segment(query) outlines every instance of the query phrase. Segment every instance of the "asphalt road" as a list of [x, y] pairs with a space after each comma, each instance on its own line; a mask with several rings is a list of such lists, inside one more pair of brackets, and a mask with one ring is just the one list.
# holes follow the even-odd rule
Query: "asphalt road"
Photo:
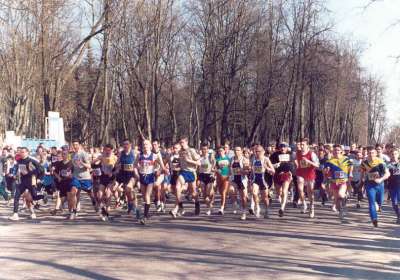
[[6, 221], [12, 210], [0, 201], [0, 279], [154, 279], [318, 279], [400, 279], [400, 225], [394, 224], [394, 216], [390, 207], [386, 206], [380, 218], [380, 227], [375, 229], [370, 224], [365, 202], [362, 209], [356, 209], [353, 204], [349, 203], [346, 223], [341, 223], [329, 207], [317, 206], [314, 220], [289, 206], [285, 217], [279, 218], [277, 214], [278, 208], [274, 205], [271, 219], [256, 219], [252, 217], [243, 222], [228, 209], [224, 217], [203, 215], [199, 217], [187, 216], [173, 220], [166, 214], [160, 215], [154, 214], [149, 225], [141, 226], [131, 217], [126, 216], [122, 210], [114, 210], [112, 221], [101, 222], [86, 201], [77, 221], [68, 221], [62, 216], [49, 216], [47, 206], [38, 211], [38, 220], [27, 220], [28, 214], [21, 213], [21, 222]]

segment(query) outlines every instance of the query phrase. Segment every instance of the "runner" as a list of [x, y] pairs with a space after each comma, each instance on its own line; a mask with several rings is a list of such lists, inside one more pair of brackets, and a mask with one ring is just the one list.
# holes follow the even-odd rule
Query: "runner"
[[199, 173], [199, 186], [204, 197], [205, 204], [206, 204], [208, 209], [206, 213], [207, 217], [211, 215], [215, 197], [215, 192], [214, 188], [215, 182], [215, 178], [213, 172], [215, 169], [215, 163], [216, 165], [214, 154], [209, 152], [209, 147], [207, 142], [203, 142], [201, 146]]
[[216, 161], [216, 177], [217, 187], [219, 192], [221, 196], [221, 206], [218, 212], [219, 215], [224, 215], [224, 211], [228, 193], [229, 189], [230, 162], [230, 158], [226, 155], [226, 148], [222, 146], [218, 148], [217, 152]]
[[63, 211], [62, 206], [67, 199], [68, 192], [70, 188], [72, 182], [73, 166], [72, 162], [68, 159], [69, 153], [67, 149], [63, 149], [61, 153], [61, 160], [53, 163], [54, 165], [54, 170], [53, 174], [55, 178], [56, 185], [57, 191], [58, 189], [58, 194], [56, 202], [55, 207], [51, 212], [52, 215], [56, 215], [58, 211]]
[[351, 184], [353, 189], [353, 193], [357, 200], [356, 205], [357, 208], [361, 208], [361, 202], [363, 198], [363, 187], [361, 175], [361, 165], [363, 161], [362, 155], [362, 151], [354, 151], [353, 160], [352, 158], [353, 172], [353, 176], [351, 180]]
[[19, 178], [19, 183], [16, 188], [14, 199], [14, 204], [13, 215], [9, 217], [9, 219], [15, 221], [19, 220], [18, 210], [20, 197], [24, 194], [25, 191], [28, 191], [27, 200], [27, 205], [31, 213], [31, 218], [36, 220], [36, 215], [33, 208], [32, 200], [37, 200], [44, 199], [44, 195], [38, 195], [35, 185], [37, 177], [38, 179], [44, 172], [39, 162], [29, 157], [29, 150], [25, 147], [21, 147], [19, 153], [19, 158], [17, 161], [17, 175]]
[[308, 138], [303, 138], [300, 143], [301, 150], [297, 152], [295, 163], [297, 168], [296, 171], [297, 181], [300, 199], [303, 204], [302, 214], [307, 212], [307, 203], [305, 198], [304, 187], [306, 186], [307, 195], [310, 202], [310, 210], [309, 214], [310, 218], [314, 218], [314, 184], [316, 176], [315, 169], [319, 167], [319, 163], [318, 158], [315, 153], [310, 150], [308, 144]]
[[101, 210], [100, 216], [101, 220], [106, 221], [109, 219], [109, 215], [111, 200], [112, 196], [116, 191], [117, 186], [114, 171], [115, 173], [115, 167], [118, 159], [113, 152], [114, 148], [111, 144], [106, 144], [103, 148], [103, 152], [97, 160], [101, 162], [101, 169], [100, 182], [99, 189], [97, 195], [98, 202], [100, 202], [99, 206]]
[[378, 203], [381, 207], [384, 199], [384, 180], [389, 178], [390, 174], [383, 160], [377, 157], [377, 150], [371, 146], [367, 148], [368, 156], [366, 160], [362, 162], [361, 169], [361, 178], [365, 181], [365, 185], [369, 204], [369, 211], [372, 223], [373, 223], [374, 227], [378, 227], [378, 218], [376, 206], [376, 200], [378, 196]]
[[80, 141], [75, 141], [72, 143], [73, 153], [72, 157], [73, 171], [73, 176], [68, 194], [68, 199], [70, 215], [69, 215], [68, 219], [72, 220], [76, 219], [79, 206], [80, 194], [83, 189], [86, 193], [91, 197], [92, 204], [95, 208], [96, 202], [94, 195], [92, 191], [93, 185], [92, 178], [90, 173], [91, 167], [90, 155], [86, 153], [79, 142]]
[[132, 148], [131, 142], [128, 139], [124, 140], [122, 145], [123, 149], [120, 154], [117, 165], [117, 180], [120, 185], [125, 192], [127, 199], [127, 211], [128, 215], [133, 212], [138, 221], [140, 218], [140, 211], [138, 205], [137, 196], [135, 190], [134, 190], [136, 182], [134, 168], [135, 159], [136, 157]]
[[179, 152], [180, 165], [181, 169], [176, 185], [176, 191], [175, 193], [176, 197], [176, 201], [174, 209], [170, 211], [170, 215], [175, 219], [179, 211], [183, 211], [183, 205], [181, 197], [183, 188], [184, 188], [185, 184], [188, 184], [188, 190], [192, 197], [195, 201], [195, 215], [200, 215], [200, 204], [198, 194], [196, 190], [196, 170], [199, 165], [200, 167], [200, 157], [194, 149], [189, 147], [187, 137], [183, 137], [179, 142], [181, 149]]
[[[165, 168], [160, 154], [155, 154], [151, 151], [153, 146], [149, 140], [144, 140], [143, 145], [143, 150], [141, 154], [135, 159], [134, 165], [136, 176], [139, 178], [141, 191], [144, 203], [144, 216], [140, 219], [140, 223], [144, 225], [150, 217], [149, 212], [151, 204], [151, 196], [156, 178], [159, 173], [164, 172]], [[156, 169], [158, 164], [161, 168]]]
[[[181, 170], [180, 165], [180, 161], [179, 154], [181, 147], [179, 143], [177, 143], [172, 147], [172, 151], [169, 157], [168, 164], [168, 169], [170, 180], [170, 184], [172, 192], [176, 194], [178, 192], [177, 191], [176, 187], [179, 176], [180, 170]], [[179, 200], [180, 202], [180, 197]]]
[[261, 199], [265, 206], [266, 207], [264, 215], [264, 219], [269, 217], [269, 213], [268, 209], [269, 205], [268, 191], [269, 187], [265, 181], [265, 171], [274, 176], [275, 171], [270, 160], [265, 156], [265, 152], [264, 148], [259, 144], [255, 149], [255, 156], [253, 161], [251, 167], [253, 174], [253, 181], [251, 191], [255, 204], [255, 214], [258, 219], [261, 211], [259, 203], [259, 194], [261, 191]]
[[[164, 173], [160, 172], [159, 171], [161, 167], [162, 166], [156, 165], [156, 176], [154, 184], [154, 200], [157, 212], [165, 212], [165, 203], [164, 205], [165, 197], [165, 190], [163, 189], [163, 185], [165, 178]], [[161, 157], [165, 166], [166, 162], [167, 163], [165, 160], [166, 157], [161, 153], [159, 140], [155, 139], [157, 140], [153, 140], [152, 145], [152, 151], [157, 157]]]
[[96, 200], [95, 208], [95, 212], [100, 215], [100, 211], [101, 197], [99, 196], [100, 182], [100, 178], [102, 173], [101, 170], [101, 161], [97, 159], [101, 156], [100, 150], [97, 148], [93, 148], [90, 155], [91, 159], [91, 173], [93, 185], [93, 194]]
[[388, 186], [392, 203], [392, 206], [397, 218], [397, 224], [400, 224], [400, 212], [399, 208], [400, 192], [400, 169], [399, 156], [399, 152], [396, 148], [391, 151], [391, 160], [388, 166], [388, 168], [390, 172], [390, 176], [388, 180]]
[[239, 193], [242, 212], [240, 219], [242, 220], [246, 220], [246, 216], [248, 196], [248, 191], [247, 193], [248, 185], [248, 178], [247, 176], [250, 172], [250, 161], [243, 156], [243, 152], [241, 147], [238, 146], [233, 149], [235, 154], [231, 162], [231, 173], [233, 176], [231, 184], [235, 187], [235, 193]]
[[286, 143], [280, 143], [278, 146], [278, 151], [274, 152], [271, 156], [271, 162], [275, 169], [275, 173], [273, 178], [275, 184], [276, 192], [280, 199], [280, 203], [279, 216], [283, 218], [288, 196], [288, 190], [293, 178], [293, 174], [294, 166], [293, 162], [291, 160], [291, 154], [288, 149], [289, 149], [289, 145]]
[[344, 218], [344, 210], [348, 179], [352, 180], [352, 162], [348, 157], [343, 155], [342, 146], [338, 145], [334, 145], [332, 158], [327, 161], [324, 165], [324, 172], [330, 179], [331, 190], [334, 198], [334, 203], [339, 211], [339, 217], [342, 221]]

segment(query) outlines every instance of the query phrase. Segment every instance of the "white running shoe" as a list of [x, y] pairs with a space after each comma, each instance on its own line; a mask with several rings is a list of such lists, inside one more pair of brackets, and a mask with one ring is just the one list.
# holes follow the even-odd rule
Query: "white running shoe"
[[18, 221], [19, 219], [19, 217], [18, 213], [13, 213], [13, 215], [9, 216], [8, 219], [14, 221]]
[[81, 204], [79, 201], [77, 204], [77, 209], [75, 209], [79, 212], [81, 209]]
[[308, 208], [307, 209], [307, 204], [305, 201], [303, 204], [303, 209], [302, 207], [301, 213], [304, 214], [306, 213]]
[[35, 212], [32, 212], [30, 216], [31, 219], [33, 220], [37, 218]]
[[211, 215], [211, 209], [209, 209], [208, 211], [207, 209], [206, 215], [209, 216]]
[[261, 210], [258, 204], [257, 206], [256, 204], [255, 209], [255, 214], [256, 218], [260, 218], [261, 215], [260, 214]]
[[240, 220], [244, 221], [245, 219], [246, 221], [246, 213], [242, 213], [241, 218], [240, 216]]
[[314, 218], [315, 217], [314, 208], [315, 207], [311, 207], [310, 209], [309, 216], [310, 218]]

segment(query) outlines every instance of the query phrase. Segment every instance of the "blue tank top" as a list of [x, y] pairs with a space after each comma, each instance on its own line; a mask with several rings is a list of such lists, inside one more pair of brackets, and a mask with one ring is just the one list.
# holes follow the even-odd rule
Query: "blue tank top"
[[151, 153], [147, 158], [142, 152], [139, 156], [139, 173], [144, 174], [153, 174], [155, 171], [155, 157], [154, 153]]
[[127, 154], [126, 155], [124, 151], [121, 152], [120, 157], [120, 162], [122, 171], [127, 172], [133, 172], [134, 168], [133, 163], [134, 165], [135, 157], [134, 153], [132, 150]]

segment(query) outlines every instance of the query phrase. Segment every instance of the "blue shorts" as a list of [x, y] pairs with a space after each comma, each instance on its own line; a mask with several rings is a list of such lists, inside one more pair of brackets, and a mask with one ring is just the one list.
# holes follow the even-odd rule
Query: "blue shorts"
[[148, 186], [146, 185], [154, 184], [156, 180], [155, 175], [154, 173], [150, 174], [140, 174], [140, 184], [144, 185]]
[[181, 170], [180, 172], [180, 176], [184, 179], [185, 183], [192, 183], [196, 181], [196, 174], [194, 172], [186, 170]]
[[163, 183], [169, 185], [171, 182], [171, 175], [165, 175], [164, 178]]
[[264, 191], [268, 189], [268, 184], [267, 184], [263, 175], [264, 174], [255, 174], [253, 183], [258, 185], [260, 190]]
[[74, 177], [71, 182], [71, 187], [75, 187], [80, 190], [83, 190], [87, 192], [92, 190], [93, 184], [92, 180], [88, 179], [84, 180], [80, 180], [75, 177]]

